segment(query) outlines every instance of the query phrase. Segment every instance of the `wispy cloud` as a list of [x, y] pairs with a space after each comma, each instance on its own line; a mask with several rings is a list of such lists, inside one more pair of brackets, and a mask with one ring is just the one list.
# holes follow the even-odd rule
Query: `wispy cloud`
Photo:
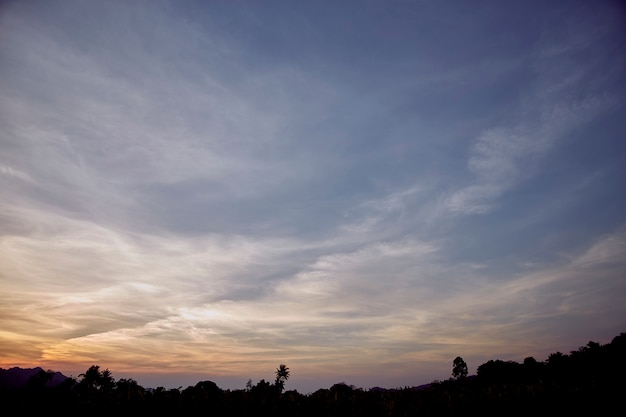
[[22, 181], [33, 183], [35, 182], [31, 176], [25, 172], [15, 169], [10, 166], [0, 165], [0, 174], [18, 179]]
[[[483, 214], [496, 209], [498, 198], [504, 193], [535, 175], [549, 153], [554, 150], [558, 143], [566, 140], [575, 130], [613, 108], [619, 101], [618, 96], [599, 87], [606, 82], [606, 76], [596, 73], [597, 62], [579, 62], [575, 70], [570, 71], [569, 62], [574, 56], [585, 55], [595, 46], [596, 33], [587, 33], [583, 30], [573, 39], [551, 40], [538, 44], [535, 58], [535, 79], [529, 91], [523, 93], [522, 105], [512, 117], [514, 121], [487, 129], [475, 139], [470, 147], [467, 168], [471, 176], [469, 185], [451, 194], [446, 205], [452, 213]], [[583, 81], [595, 87], [581, 90]]]
[[[306, 368], [323, 356], [323, 362], [349, 366], [356, 353], [368, 355], [373, 363], [387, 363], [391, 351], [401, 361], [427, 355], [442, 361], [461, 351], [473, 362], [479, 361], [487, 345], [509, 358], [520, 360], [526, 354], [540, 355], [547, 348], [528, 338], [534, 322], [542, 321], [546, 339], [558, 346], [559, 332], [581, 331], [563, 328], [563, 318], [575, 316], [582, 321], [593, 318], [599, 309], [614, 309], [618, 306], [602, 306], [607, 291], [621, 291], [623, 287], [620, 276], [624, 269], [623, 231], [598, 241], [585, 251], [562, 263], [497, 281], [487, 278], [489, 271], [461, 265], [446, 267], [431, 257], [437, 253], [434, 247], [410, 241], [403, 245], [377, 245], [358, 252], [321, 257], [307, 269], [276, 285], [259, 299], [225, 300], [205, 303], [192, 297], [183, 304], [172, 303], [172, 296], [153, 285], [127, 283], [76, 301], [72, 311], [87, 311], [78, 304], [94, 302], [94, 297], [105, 296], [103, 305], [140, 299], [132, 309], [116, 307], [120, 328], [98, 331], [96, 323], [111, 315], [100, 311], [74, 320], [79, 323], [89, 316], [92, 333], [49, 344], [43, 350], [42, 360], [57, 364], [72, 358], [83, 362], [104, 361], [124, 369], [132, 365], [144, 369], [203, 369], [217, 376], [229, 372], [258, 373], [274, 362], [286, 358], [298, 368]], [[137, 308], [141, 306], [154, 314], [156, 308], [145, 303], [154, 296], [163, 309], [161, 316], [145, 321], [147, 315]], [[455, 291], [450, 285], [462, 270], [464, 274]], [[144, 317], [142, 322], [134, 322], [131, 312]], [[156, 358], [152, 355], [155, 348], [167, 352]], [[437, 290], [442, 273], [450, 275]], [[580, 269], [581, 263], [596, 267]], [[606, 329], [617, 324], [605, 322]]]

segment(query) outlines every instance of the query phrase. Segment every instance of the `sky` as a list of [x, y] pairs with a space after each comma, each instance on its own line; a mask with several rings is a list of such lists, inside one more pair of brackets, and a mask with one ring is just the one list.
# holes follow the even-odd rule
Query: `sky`
[[133, 378], [143, 386], [174, 388], [212, 379], [223, 389], [242, 389], [248, 380], [272, 380], [279, 363], [287, 364], [292, 374], [285, 388], [307, 393], [342, 382], [364, 388], [413, 386], [451, 377], [453, 359], [461, 355], [471, 372], [490, 359], [523, 361], [528, 355], [544, 361], [553, 351], [567, 353], [591, 341], [606, 344], [626, 329], [626, 8], [618, 1], [140, 1], [7, 1], [0, 4], [0, 368], [39, 366], [76, 377], [94, 363], [111, 370], [114, 378]]

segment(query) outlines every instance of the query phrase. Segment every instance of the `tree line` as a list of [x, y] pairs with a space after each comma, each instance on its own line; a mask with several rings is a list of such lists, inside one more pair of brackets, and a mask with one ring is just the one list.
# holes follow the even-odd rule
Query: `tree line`
[[513, 361], [491, 360], [479, 366], [476, 375], [469, 376], [466, 363], [460, 356], [453, 359], [451, 377], [442, 381], [435, 381], [424, 386], [392, 389], [362, 389], [342, 383], [305, 395], [293, 390], [283, 390], [291, 372], [283, 363], [276, 369], [274, 382], [261, 380], [254, 384], [250, 379], [244, 389], [224, 390], [212, 381], [201, 381], [184, 389], [144, 388], [131, 378], [115, 380], [110, 370], [93, 365], [76, 379], [70, 377], [57, 386], [48, 386], [53, 371], [42, 371], [31, 377], [26, 386], [18, 389], [0, 387], [0, 400], [5, 408], [17, 410], [23, 414], [51, 412], [77, 412], [92, 415], [129, 415], [150, 413], [198, 416], [219, 416], [232, 415], [251, 416], [276, 415], [301, 416], [425, 416], [507, 415], [511, 416], [556, 414], [597, 415], [624, 408], [623, 399], [626, 392], [626, 333], [622, 333], [605, 346], [593, 341], [567, 354], [559, 352], [551, 353], [545, 361], [538, 361], [532, 357], [525, 358], [522, 363]]

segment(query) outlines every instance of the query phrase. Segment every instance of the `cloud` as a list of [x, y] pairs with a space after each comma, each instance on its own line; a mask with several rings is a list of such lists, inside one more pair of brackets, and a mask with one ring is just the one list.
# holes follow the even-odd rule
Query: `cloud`
[[[323, 181], [338, 172], [345, 159], [328, 151], [328, 147], [346, 140], [337, 128], [328, 133], [333, 110], [348, 105], [351, 97], [342, 96], [335, 85], [289, 65], [255, 68], [239, 41], [220, 30], [219, 25], [198, 28], [176, 14], [167, 18], [156, 6], [142, 11], [153, 22], [168, 21], [161, 26], [137, 25], [124, 7], [110, 4], [103, 12], [115, 21], [115, 30], [97, 24], [89, 30], [74, 21], [60, 33], [53, 23], [39, 21], [34, 13], [12, 13], [8, 15], [9, 35], [6, 49], [26, 70], [0, 103], [4, 114], [3, 145], [14, 156], [13, 172], [26, 172], [39, 179], [41, 188], [31, 192], [32, 202], [53, 209], [64, 209], [88, 220], [104, 221], [136, 231], [178, 233], [289, 229], [304, 222], [309, 205], [301, 202], [308, 192], [311, 200], [326, 192]], [[267, 213], [266, 218], [245, 219], [246, 212]], [[287, 215], [280, 217], [271, 215], [280, 208]], [[51, 21], [65, 17], [53, 12]], [[180, 54], [182, 59], [170, 59], [169, 54]]]
[[[451, 193], [445, 205], [450, 212], [461, 214], [484, 214], [494, 210], [498, 206], [497, 201], [503, 194], [536, 175], [548, 155], [571, 135], [577, 129], [613, 109], [620, 100], [615, 94], [606, 90], [607, 77], [596, 72], [599, 59], [592, 50], [599, 38], [594, 26], [583, 25], [573, 39], [545, 40], [537, 46], [533, 57], [535, 70], [533, 83], [530, 89], [521, 94], [521, 105], [509, 122], [484, 130], [470, 145], [467, 167], [470, 177], [470, 184]], [[571, 70], [569, 62], [574, 56], [582, 58], [575, 70]]]
[[30, 175], [25, 172], [12, 168], [12, 167], [0, 164], [0, 174], [18, 179], [25, 182], [31, 183], [35, 182]]
[[[559, 333], [574, 333], [584, 338], [586, 330], [563, 326], [562, 318], [576, 316], [583, 323], [596, 317], [599, 310], [618, 306], [602, 306], [608, 291], [620, 291], [624, 264], [623, 230], [599, 240], [586, 250], [562, 263], [537, 268], [532, 272], [513, 275], [504, 280], [492, 276], [488, 269], [462, 265], [446, 266], [435, 257], [436, 247], [418, 242], [373, 245], [354, 252], [321, 256], [306, 269], [278, 283], [261, 298], [217, 301], [204, 304], [169, 306], [165, 314], [152, 320], [49, 344], [42, 351], [43, 359], [52, 362], [79, 358], [84, 362], [103, 361], [123, 370], [132, 364], [146, 370], [190, 369], [221, 375], [230, 372], [259, 373], [276, 361], [287, 360], [300, 369], [307, 369], [320, 361], [353, 371], [363, 356], [370, 357], [372, 362], [392, 364], [426, 359], [444, 361], [459, 353], [475, 364], [488, 346], [516, 361], [528, 352], [538, 356], [547, 348], [536, 341], [537, 332], [557, 343]], [[132, 294], [132, 289], [154, 293], [155, 288], [128, 284], [115, 295]], [[436, 283], [443, 274], [450, 276], [439, 290]], [[616, 322], [604, 323], [603, 327], [612, 328], [620, 322], [616, 315]], [[167, 294], [159, 292], [155, 294], [161, 301], [168, 299]], [[451, 278], [462, 273], [454, 287]], [[153, 351], [166, 352], [155, 358]], [[590, 266], [581, 271], [581, 263]], [[72, 310], [81, 311], [77, 304]]]
[[445, 203], [446, 208], [453, 213], [474, 214], [483, 214], [487, 213], [493, 209], [491, 202], [500, 195], [503, 189], [503, 185], [489, 185], [477, 185], [469, 186], [463, 189], [456, 191], [448, 197]]
[[624, 259], [623, 254], [626, 253], [626, 228], [622, 227], [615, 232], [599, 239], [587, 250], [581, 255], [573, 260], [572, 263], [575, 267], [582, 268], [592, 268], [599, 265], [603, 265], [608, 266], [624, 264]]
[[[612, 292], [622, 293], [624, 288], [622, 276], [626, 266], [623, 227], [614, 232], [601, 238], [582, 251], [552, 264], [534, 266], [533, 271], [512, 274], [505, 279], [490, 279], [483, 285], [442, 305], [441, 311], [450, 310], [449, 317], [458, 317], [458, 327], [467, 327], [463, 337], [467, 342], [485, 340], [502, 341], [503, 346], [531, 343], [530, 334], [536, 339], [540, 333], [540, 339], [550, 339], [550, 343], [545, 346], [534, 345], [534, 349], [542, 350], [557, 345], [564, 334], [578, 334], [581, 339], [601, 334], [585, 336], [580, 326], [586, 327], [608, 310], [622, 310], [616, 305], [605, 305]], [[598, 330], [619, 327], [623, 324], [621, 319], [615, 317], [596, 324]], [[473, 319], [481, 323], [480, 332], [469, 325]], [[566, 324], [571, 317], [576, 317], [576, 321]]]

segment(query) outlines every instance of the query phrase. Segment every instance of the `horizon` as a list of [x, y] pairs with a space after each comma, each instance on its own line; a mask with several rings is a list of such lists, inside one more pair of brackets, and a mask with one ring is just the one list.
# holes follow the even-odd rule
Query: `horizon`
[[449, 377], [454, 357], [462, 356], [472, 373], [489, 358], [520, 361], [529, 356], [542, 360], [555, 351], [568, 352], [592, 340], [605, 344], [626, 329], [626, 89], [626, 7], [617, 1], [429, 2], [416, 1], [310, 2], [268, 1], [44, 1], [3, 1], [0, 6], [0, 367], [35, 365], [78, 375], [94, 364], [112, 370], [114, 378], [131, 377], [143, 385], [160, 372], [166, 388], [201, 375], [223, 387], [245, 386], [247, 380], [272, 380], [276, 367], [284, 362], [293, 372], [285, 388], [324, 386], [340, 382], [364, 388], [420, 385]]
[[[123, 378], [135, 380], [141, 386], [146, 389], [155, 389], [161, 387], [168, 389], [183, 389], [193, 386], [202, 381], [211, 381], [216, 383], [218, 387], [224, 390], [244, 390], [249, 379], [254, 384], [262, 380], [272, 382], [273, 376], [264, 377], [257, 379], [247, 378], [243, 384], [240, 377], [219, 377], [215, 379], [203, 377], [201, 373], [196, 374], [199, 379], [195, 380], [191, 374], [171, 375], [162, 374], [144, 375], [133, 375], [129, 373], [120, 376], [116, 375], [115, 371], [104, 366], [99, 366], [101, 371], [107, 369], [111, 371], [111, 375], [116, 381]], [[364, 386], [341, 380], [320, 385], [315, 385], [319, 380], [298, 381], [292, 377], [291, 369], [288, 367], [290, 375], [285, 385], [285, 391], [295, 390], [302, 394], [309, 395], [320, 389], [328, 389], [335, 384], [345, 384], [356, 389], [370, 390], [379, 388], [384, 389], [394, 389], [413, 388], [453, 379], [452, 371], [447, 377], [435, 378], [427, 382], [390, 386], [383, 384]], [[551, 353], [561, 353], [568, 355], [584, 347], [591, 342], [597, 343], [601, 346], [609, 345], [615, 337], [626, 334], [626, 332], [621, 332], [606, 342], [594, 340], [589, 340], [585, 343], [565, 351], [552, 350]], [[20, 366], [14, 366], [21, 369], [41, 369], [60, 373], [64, 376], [80, 381], [79, 375], [84, 373], [87, 369], [77, 373], [69, 374], [60, 370], [43, 368], [39, 366], [28, 367]], [[520, 364], [525, 363], [524, 360], [492, 358], [487, 361], [494, 360], [512, 361]], [[482, 363], [473, 367], [474, 372], [468, 372], [468, 377], [476, 376], [476, 370]], [[534, 356], [529, 356], [541, 363], [545, 363], [549, 358], [538, 358]], [[162, 384], [163, 381], [168, 381], [169, 385]], [[146, 383], [141, 381], [153, 381]], [[295, 386], [290, 388], [290, 384]]]

